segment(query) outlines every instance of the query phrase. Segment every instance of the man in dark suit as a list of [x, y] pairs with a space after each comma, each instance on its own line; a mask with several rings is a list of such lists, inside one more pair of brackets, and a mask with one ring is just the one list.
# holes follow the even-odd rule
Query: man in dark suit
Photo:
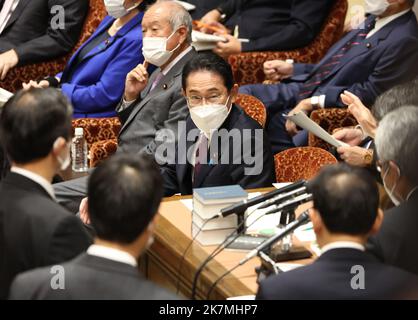
[[204, 53], [196, 56], [185, 65], [183, 72], [183, 92], [187, 99], [190, 112], [190, 116], [185, 123], [175, 148], [175, 159], [169, 156], [162, 160], [164, 154], [169, 154], [173, 149], [157, 148], [156, 159], [166, 164], [162, 169], [165, 185], [165, 195], [172, 195], [176, 193], [192, 194], [193, 188], [220, 186], [238, 184], [245, 188], [257, 188], [270, 186], [274, 181], [274, 165], [268, 139], [260, 125], [246, 114], [243, 110], [234, 104], [238, 89], [234, 84], [232, 70], [227, 62], [214, 53]]
[[377, 186], [372, 176], [362, 169], [351, 167], [345, 164], [341, 164], [327, 167], [311, 182], [309, 187], [313, 196], [314, 208], [310, 210], [310, 215], [317, 241], [322, 250], [321, 256], [310, 265], [306, 266], [265, 279], [260, 285], [257, 295], [257, 299], [393, 299], [409, 299], [418, 298], [418, 279], [415, 275], [394, 267], [383, 264], [371, 255], [365, 252], [365, 245], [368, 236], [378, 230], [383, 218], [382, 211], [378, 208], [379, 202], [379, 195]]
[[90, 246], [88, 250], [73, 260], [62, 265], [62, 276], [61, 283], [57, 279], [57, 286], [61, 284], [62, 288], [56, 289], [51, 288], [51, 268], [43, 268], [28, 272], [18, 276], [12, 286], [10, 299], [34, 299], [38, 300], [51, 299], [85, 299], [104, 300], [124, 299], [159, 300], [176, 299], [176, 297], [143, 278], [139, 273], [137, 260], [152, 242], [156, 215], [163, 194], [161, 177], [158, 167], [150, 156], [144, 155], [136, 158], [126, 154], [116, 156], [105, 162], [91, 174], [88, 190], [89, 198], [87, 215], [97, 235], [94, 245]]
[[67, 212], [56, 202], [51, 182], [54, 175], [61, 169], [65, 169], [70, 164], [70, 150], [72, 109], [63, 95], [55, 89], [32, 89], [25, 92], [21, 91], [8, 101], [4, 107], [0, 119], [0, 140], [12, 163], [11, 172], [0, 182], [0, 298], [6, 298], [12, 281], [16, 274], [34, 268], [51, 264], [57, 264], [73, 258], [88, 247], [91, 241], [79, 219]]
[[370, 250], [387, 263], [418, 274], [418, 258], [416, 254], [418, 237], [417, 231], [418, 225], [418, 217], [417, 213], [418, 203], [418, 171], [417, 167], [418, 159], [418, 105], [394, 110], [387, 114], [379, 124], [375, 140], [377, 153], [379, 158], [378, 166], [385, 188], [395, 207], [385, 212], [382, 228], [375, 236], [370, 239]]
[[[186, 119], [188, 115], [187, 103], [181, 91], [181, 75], [184, 66], [196, 53], [191, 46], [191, 39], [192, 23], [190, 15], [181, 5], [171, 1], [157, 3], [148, 8], [143, 18], [142, 24], [144, 41], [143, 52], [146, 63], [139, 65], [127, 75], [124, 97], [117, 109], [122, 125], [119, 133], [117, 153], [144, 153], [152, 155], [161, 143], [166, 131], [173, 132], [177, 138], [178, 122]], [[82, 178], [55, 185], [55, 190], [58, 201], [73, 212], [77, 212], [81, 200], [86, 196], [87, 178]], [[154, 41], [161, 41], [162, 37], [165, 44], [165, 49], [160, 47], [157, 51], [151, 46]], [[146, 66], [148, 62], [159, 67], [149, 77]]]
[[214, 9], [224, 2], [224, 0], [187, 0], [186, 2], [190, 3], [196, 6], [194, 10], [190, 12], [192, 16], [193, 19], [201, 19], [205, 14]]
[[382, 13], [371, 8], [365, 8], [378, 14], [369, 16], [363, 25], [348, 34], [330, 49], [326, 56], [316, 65], [297, 64], [293, 65], [282, 61], [266, 62], [265, 71], [269, 78], [286, 82], [273, 85], [253, 85], [241, 87], [240, 92], [253, 95], [257, 97], [264, 102], [268, 110], [268, 124], [267, 129], [274, 153], [298, 145], [304, 145], [307, 141], [306, 132], [298, 132], [295, 124], [284, 117], [284, 113], [296, 113], [302, 111], [308, 113], [317, 108], [345, 107], [340, 95], [346, 90], [356, 95], [365, 105], [370, 106], [380, 94], [398, 84], [412, 80], [418, 75], [418, 25], [415, 15], [411, 9], [414, 0], [400, 0], [393, 3]]
[[57, 57], [62, 56], [70, 51], [78, 41], [89, 6], [89, 0], [0, 0], [0, 79], [3, 80], [12, 67], [45, 61]]
[[215, 52], [223, 56], [242, 52], [257, 51], [278, 51], [289, 50], [303, 47], [311, 43], [320, 31], [332, 7], [336, 1], [331, 0], [229, 0], [219, 5], [217, 8], [207, 13], [201, 20], [205, 23], [219, 27], [223, 27], [219, 22], [224, 21], [224, 26], [233, 33], [241, 38], [249, 39], [249, 43], [242, 43], [236, 39], [233, 35], [226, 35], [227, 42], [219, 42]]

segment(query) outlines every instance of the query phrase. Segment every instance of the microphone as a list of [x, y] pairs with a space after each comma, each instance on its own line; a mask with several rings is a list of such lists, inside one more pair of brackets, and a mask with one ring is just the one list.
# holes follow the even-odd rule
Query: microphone
[[255, 249], [249, 252], [246, 257], [239, 262], [239, 265], [242, 265], [253, 258], [266, 249], [292, 232], [296, 229], [309, 221], [309, 216], [306, 210], [305, 212], [300, 215], [297, 220], [290, 223], [279, 233], [266, 240], [262, 243]]
[[244, 212], [248, 208], [272, 198], [282, 193], [286, 193], [299, 188], [306, 185], [306, 180], [301, 180], [284, 187], [264, 194], [250, 199], [244, 200], [232, 205], [222, 209], [220, 213], [213, 217], [214, 218], [222, 217], [226, 217], [232, 214], [237, 213]]
[[295, 196], [300, 194], [301, 193], [306, 193], [307, 189], [306, 185], [302, 187], [297, 189], [293, 191], [286, 193], [279, 194], [279, 195], [269, 200], [265, 201], [266, 202], [257, 209], [264, 209], [271, 206], [272, 205], [282, 201], [287, 198], [295, 195]]
[[313, 199], [312, 194], [307, 194], [305, 193], [294, 198], [277, 205], [274, 205], [274, 208], [265, 213], [265, 215], [272, 214], [277, 212], [282, 211], [285, 209], [295, 208], [302, 204], [312, 200]]

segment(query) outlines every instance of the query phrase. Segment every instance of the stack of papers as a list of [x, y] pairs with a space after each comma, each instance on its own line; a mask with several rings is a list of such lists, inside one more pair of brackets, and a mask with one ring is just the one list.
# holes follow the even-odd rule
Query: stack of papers
[[204, 33], [199, 31], [193, 30], [192, 33], [192, 45], [195, 49], [196, 51], [200, 51], [213, 50], [218, 42], [222, 41], [223, 42], [227, 40], [224, 37], [215, 35], [207, 34]]
[[303, 112], [300, 112], [293, 115], [283, 115], [288, 119], [292, 121], [297, 125], [302, 128], [310, 132], [316, 136], [320, 138], [326, 142], [337, 148], [343, 146], [347, 147], [347, 144], [336, 139], [326, 131], [313, 121]]
[[8, 91], [1, 88], [0, 89], [0, 107], [2, 107], [13, 95], [12, 93], [8, 92]]

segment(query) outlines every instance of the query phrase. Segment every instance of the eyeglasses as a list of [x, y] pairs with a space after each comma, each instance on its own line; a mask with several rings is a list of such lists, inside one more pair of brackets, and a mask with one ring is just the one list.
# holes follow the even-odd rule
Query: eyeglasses
[[208, 97], [202, 97], [195, 95], [193, 95], [189, 97], [187, 97], [188, 102], [191, 107], [200, 106], [205, 104], [221, 104], [225, 103], [225, 95], [221, 94], [213, 94]]

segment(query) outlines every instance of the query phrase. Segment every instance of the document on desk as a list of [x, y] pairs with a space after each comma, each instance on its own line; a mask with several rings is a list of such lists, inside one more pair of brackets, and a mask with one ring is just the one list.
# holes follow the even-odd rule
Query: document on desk
[[1, 107], [14, 95], [8, 91], [1, 88], [0, 89], [0, 107]]
[[299, 112], [293, 115], [283, 115], [288, 119], [294, 122], [298, 126], [312, 133], [316, 136], [320, 138], [336, 148], [349, 145], [345, 143], [336, 139], [326, 131], [313, 121], [303, 112]]

